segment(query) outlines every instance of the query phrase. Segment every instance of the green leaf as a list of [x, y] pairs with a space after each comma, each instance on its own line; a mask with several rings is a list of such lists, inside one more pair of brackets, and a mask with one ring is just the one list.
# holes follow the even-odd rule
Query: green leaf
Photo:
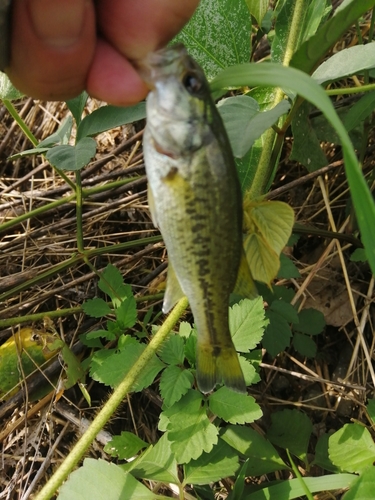
[[293, 345], [296, 350], [303, 356], [312, 358], [316, 356], [317, 346], [313, 339], [306, 335], [301, 333], [295, 332], [293, 338]]
[[167, 438], [167, 434], [164, 434], [154, 446], [150, 446], [135, 463], [134, 465], [130, 467], [131, 474], [138, 478], [177, 484], [180, 483], [178, 476], [177, 463], [171, 450], [171, 444]]
[[22, 98], [24, 94], [15, 88], [6, 74], [0, 71], [0, 99], [2, 100], [6, 100], [10, 101], [15, 100]]
[[260, 26], [265, 15], [268, 9], [269, 4], [269, 0], [245, 0], [250, 13], [256, 20], [259, 26]]
[[245, 299], [232, 306], [229, 311], [229, 327], [236, 350], [240, 352], [247, 352], [255, 348], [262, 338], [264, 333], [264, 330], [268, 322], [266, 321], [262, 297], [258, 297], [255, 299]]
[[[91, 365], [90, 374], [93, 379], [115, 388], [123, 379], [143, 352], [145, 348], [145, 344], [133, 343], [125, 347], [119, 352], [111, 352], [110, 355], [104, 353], [109, 351], [99, 351], [94, 354]], [[137, 392], [150, 385], [154, 380], [156, 376], [165, 365], [154, 355], [143, 371], [138, 376], [134, 386], [132, 387], [132, 391]]]
[[262, 411], [252, 396], [237, 393], [225, 387], [222, 387], [208, 397], [209, 407], [212, 412], [213, 413], [229, 423], [238, 424], [250, 423], [256, 420], [262, 416]]
[[67, 101], [66, 102], [68, 108], [72, 114], [76, 122], [77, 126], [77, 128], [80, 124], [82, 118], [82, 114], [88, 98], [88, 95], [86, 91], [83, 91], [80, 95], [74, 98]]
[[291, 304], [286, 302], [282, 300], [276, 300], [271, 303], [270, 310], [276, 312], [281, 316], [289, 323], [293, 323], [295, 327], [299, 322], [299, 315], [296, 310]]
[[367, 258], [365, 250], [362, 248], [358, 248], [356, 249], [355, 249], [350, 258], [351, 261], [356, 262], [367, 262]]
[[64, 344], [61, 352], [61, 356], [64, 362], [65, 368], [66, 378], [64, 381], [64, 389], [68, 389], [72, 387], [79, 381], [83, 381], [85, 377], [85, 373], [83, 369], [80, 361], [67, 344]]
[[175, 454], [177, 462], [181, 464], [186, 463], [193, 459], [197, 459], [204, 452], [210, 452], [218, 440], [218, 430], [216, 426], [211, 423], [207, 416], [205, 407], [202, 407], [202, 396], [196, 391], [191, 389], [176, 403], [162, 413], [170, 420], [167, 426], [168, 432], [167, 437], [171, 443], [171, 450]]
[[263, 148], [263, 142], [262, 138], [255, 141], [253, 146], [243, 158], [235, 158], [236, 166], [241, 186], [242, 193], [244, 193], [248, 190], [252, 183], [258, 166]]
[[269, 128], [276, 123], [283, 114], [287, 113], [290, 108], [290, 104], [287, 100], [283, 100], [272, 109], [268, 111], [260, 112], [258, 102], [251, 97], [244, 95], [232, 97], [221, 100], [218, 105], [218, 109], [222, 117], [232, 148], [235, 157], [242, 158], [249, 150], [257, 139]]
[[375, 399], [369, 399], [367, 405], [367, 412], [373, 423], [375, 424]]
[[96, 151], [96, 143], [94, 139], [86, 137], [77, 142], [75, 146], [65, 145], [61, 145], [53, 147], [47, 152], [46, 157], [51, 164], [62, 170], [67, 170], [74, 171], [79, 170], [86, 166], [95, 155]]
[[245, 381], [245, 385], [248, 386], [258, 383], [261, 380], [259, 375], [255, 367], [250, 361], [246, 359], [242, 356], [239, 356], [240, 365], [244, 376]]
[[58, 498], [60, 500], [70, 500], [74, 499], [87, 500], [117, 500], [124, 498], [124, 492], [131, 492], [131, 496], [132, 500], [153, 500], [161, 497], [148, 489], [131, 475], [125, 472], [119, 467], [113, 464], [100, 459], [96, 460], [87, 457], [84, 461], [83, 466], [71, 473], [68, 479], [60, 488]]
[[132, 291], [130, 285], [125, 285], [122, 276], [120, 272], [116, 267], [109, 263], [102, 273], [100, 279], [98, 283], [99, 288], [110, 297], [115, 307], [119, 307], [124, 300], [128, 298], [132, 297]]
[[276, 7], [282, 6], [277, 14], [275, 26], [275, 34], [272, 41], [271, 48], [271, 62], [283, 63], [285, 55], [285, 51], [288, 44], [289, 37], [290, 31], [290, 20], [293, 16], [293, 12], [295, 8], [295, 4], [294, 0], [285, 0]]
[[231, 65], [249, 60], [251, 50], [250, 46], [251, 20], [247, 7], [244, 0], [202, 0], [190, 21], [177, 36], [174, 40], [185, 44], [189, 52], [204, 70], [208, 80], [212, 79], [220, 70]]
[[268, 439], [274, 444], [288, 450], [297, 457], [306, 462], [308, 446], [312, 430], [312, 424], [307, 415], [297, 410], [284, 410], [273, 413], [271, 416], [272, 423], [267, 433]]
[[247, 473], [248, 476], [258, 476], [280, 470], [289, 468], [281, 458], [276, 450], [270, 442], [253, 429], [249, 427], [244, 427], [228, 425], [225, 429], [221, 437], [228, 444], [244, 456], [248, 458]]
[[340, 79], [360, 72], [364, 70], [374, 68], [375, 66], [375, 43], [369, 43], [365, 45], [358, 45], [344, 49], [336, 53], [320, 65], [315, 71], [312, 76], [319, 84], [325, 83]]
[[114, 457], [117, 457], [122, 460], [132, 458], [139, 453], [140, 450], [149, 446], [149, 445], [133, 433], [125, 431], [121, 431], [121, 435], [113, 436], [111, 440], [104, 446], [104, 451]]
[[[344, 126], [338, 117], [330, 100], [323, 90], [312, 78], [293, 68], [271, 63], [265, 64], [256, 64], [248, 63], [227, 68], [216, 77], [211, 86], [213, 91], [227, 86], [262, 85], [273, 85], [292, 90], [319, 107], [327, 119], [336, 130], [340, 138], [343, 150], [346, 176], [348, 180], [356, 215], [362, 238], [372, 272], [375, 273], [375, 233], [373, 229], [375, 225], [375, 204], [370, 190], [363, 175], [355, 154], [354, 150]], [[368, 3], [364, 0], [363, 3]]]
[[[158, 356], [167, 364], [172, 365], [182, 365], [184, 360], [184, 353], [185, 343], [183, 337], [178, 335], [172, 334], [163, 344], [158, 352]], [[191, 328], [189, 324], [190, 332]]]
[[238, 457], [234, 450], [227, 444], [223, 440], [219, 439], [218, 443], [213, 448], [211, 452], [202, 454], [197, 460], [192, 460], [184, 466], [184, 484], [197, 484], [199, 485], [208, 484], [234, 475], [239, 466]]
[[362, 0], [359, 2], [356, 0], [352, 0], [345, 8], [339, 11], [337, 8], [336, 15], [329, 19], [309, 40], [305, 41], [293, 56], [290, 65], [307, 73], [311, 73], [328, 51], [342, 36], [364, 13], [372, 8], [375, 4], [375, 0]]
[[187, 340], [185, 345], [185, 349], [184, 353], [190, 365], [193, 366], [195, 365], [196, 357], [197, 335], [196, 330], [191, 330], [191, 333]]
[[61, 123], [57, 130], [54, 133], [47, 137], [38, 144], [38, 148], [45, 148], [43, 147], [49, 148], [53, 146], [59, 145], [63, 145], [68, 144], [71, 134], [73, 125], [73, 121], [71, 116], [67, 116]]
[[133, 106], [129, 107], [104, 106], [94, 111], [90, 114], [83, 118], [78, 127], [77, 132], [77, 141], [85, 137], [96, 135], [107, 130], [143, 119], [146, 117], [146, 113], [145, 102], [141, 102]]
[[339, 468], [332, 464], [331, 460], [329, 458], [328, 447], [330, 434], [322, 434], [319, 438], [315, 448], [315, 455], [313, 463], [326, 470], [337, 473], [341, 471]]
[[192, 387], [194, 380], [193, 374], [188, 370], [172, 365], [166, 368], [163, 372], [160, 379], [160, 392], [166, 407], [170, 407], [182, 397]]
[[95, 318], [99, 318], [107, 315], [113, 313], [112, 309], [109, 306], [103, 299], [99, 298], [93, 298], [95, 299], [90, 299], [83, 303], [82, 308], [85, 313], [90, 316]]
[[371, 435], [367, 428], [359, 424], [356, 423], [352, 424], [346, 424], [336, 432], [329, 437], [329, 457], [333, 464], [337, 466], [344, 471], [356, 473], [362, 473], [368, 467], [372, 467], [375, 460], [375, 445]]
[[375, 106], [375, 91], [366, 94], [357, 102], [352, 106], [343, 121], [345, 127], [348, 132], [356, 128], [356, 127], [373, 113]]
[[309, 308], [303, 309], [298, 313], [298, 323], [293, 326], [294, 330], [310, 335], [316, 335], [322, 333], [323, 330], [326, 324], [325, 319], [323, 313], [313, 308]]
[[375, 467], [369, 467], [358, 477], [353, 482], [348, 492], [343, 495], [342, 500], [373, 500], [374, 496], [375, 472]]
[[269, 309], [266, 313], [267, 318], [269, 319], [269, 323], [266, 328], [262, 343], [264, 347], [271, 356], [275, 357], [278, 353], [282, 352], [285, 348], [289, 346], [292, 335], [291, 329], [289, 324], [282, 315], [275, 311]]
[[280, 279], [284, 279], [297, 278], [301, 277], [297, 267], [289, 257], [283, 253], [281, 253], [280, 256], [280, 268], [278, 272], [277, 277]]
[[123, 300], [117, 308], [115, 308], [115, 313], [118, 325], [122, 329], [132, 328], [135, 324], [137, 319], [137, 311], [135, 297], [132, 295]]

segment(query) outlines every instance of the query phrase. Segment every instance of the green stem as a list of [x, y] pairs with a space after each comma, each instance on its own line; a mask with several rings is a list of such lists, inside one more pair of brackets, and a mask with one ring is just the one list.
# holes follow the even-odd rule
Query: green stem
[[329, 96], [344, 95], [348, 95], [366, 92], [375, 90], [375, 84], [366, 84], [368, 85], [363, 85], [359, 87], [343, 88], [341, 88], [326, 90], [326, 94]]
[[7, 100], [3, 100], [3, 102], [9, 113], [13, 118], [20, 128], [24, 134], [30, 141], [33, 145], [35, 147], [37, 146], [38, 142], [37, 140], [20, 116], [14, 107], [11, 101]]
[[305, 482], [297, 467], [292, 459], [291, 455], [288, 449], [286, 449], [286, 450], [292, 469], [296, 476], [299, 480], [302, 487], [308, 500], [314, 500], [312, 495]]
[[189, 303], [184, 296], [177, 304], [171, 313], [166, 319], [139, 358], [113, 393], [107, 402], [98, 414], [87, 430], [78, 441], [64, 461], [59, 467], [40, 492], [35, 496], [35, 500], [46, 500], [50, 499], [82, 458], [100, 430], [105, 426], [123, 400], [128, 395], [137, 379], [160, 347], [187, 307]]
[[83, 195], [82, 190], [81, 173], [79, 169], [76, 173], [76, 184], [75, 188], [76, 196], [76, 216], [77, 220], [76, 225], [77, 249], [82, 254], [84, 253], [84, 249], [83, 226]]

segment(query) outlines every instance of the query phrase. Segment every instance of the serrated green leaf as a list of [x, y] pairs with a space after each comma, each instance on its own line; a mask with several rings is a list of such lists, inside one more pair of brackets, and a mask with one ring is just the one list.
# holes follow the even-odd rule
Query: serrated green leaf
[[103, 106], [86, 116], [80, 123], [77, 130], [77, 140], [80, 140], [85, 137], [93, 136], [116, 127], [144, 119], [146, 116], [145, 102], [141, 102], [133, 106], [127, 107], [107, 106]]
[[210, 421], [207, 416], [205, 407], [202, 406], [202, 396], [196, 391], [191, 389], [179, 401], [162, 413], [170, 420], [167, 426], [168, 434], [167, 432], [168, 439], [171, 443], [171, 450], [175, 455], [177, 462], [181, 464], [186, 463], [193, 459], [197, 459], [203, 452], [210, 452], [218, 440], [218, 429]]
[[82, 114], [88, 98], [88, 95], [86, 91], [83, 91], [80, 95], [74, 98], [67, 101], [66, 102], [68, 108], [72, 114], [76, 122], [77, 126], [77, 128], [80, 124], [82, 118]]
[[100, 459], [96, 460], [87, 457], [84, 461], [83, 466], [71, 473], [68, 479], [60, 488], [58, 498], [60, 500], [70, 500], [74, 499], [89, 500], [117, 500], [124, 498], [124, 492], [131, 492], [131, 496], [132, 500], [154, 500], [162, 497], [155, 494], [134, 478], [131, 474], [124, 472], [121, 468], [114, 464]]
[[2, 100], [6, 100], [10, 101], [15, 100], [22, 98], [24, 94], [14, 87], [10, 80], [6, 74], [0, 71], [0, 99]]
[[255, 299], [245, 299], [232, 306], [229, 311], [229, 325], [235, 347], [238, 352], [247, 352], [255, 348], [262, 338], [267, 321], [265, 317], [265, 314], [262, 297], [258, 297]]
[[266, 327], [262, 343], [264, 347], [270, 355], [274, 357], [281, 352], [290, 345], [290, 341], [292, 334], [290, 326], [283, 316], [276, 312], [272, 310], [268, 310], [266, 313], [267, 318], [269, 319], [269, 323]]
[[296, 350], [303, 356], [312, 358], [316, 356], [317, 346], [313, 339], [306, 335], [295, 331], [293, 338], [293, 345]]
[[372, 467], [375, 460], [375, 445], [371, 435], [367, 428], [357, 423], [346, 424], [336, 432], [329, 437], [329, 457], [332, 463], [344, 471], [355, 473], [363, 473], [366, 468]]
[[168, 440], [165, 433], [156, 444], [148, 448], [130, 469], [132, 475], [139, 478], [169, 483], [179, 484], [177, 465], [175, 458], [171, 450], [171, 444]]
[[249, 60], [251, 50], [250, 46], [251, 20], [247, 7], [244, 0], [202, 0], [189, 22], [173, 41], [179, 41], [185, 44], [189, 52], [204, 70], [208, 79], [212, 79], [220, 70], [231, 65]]
[[258, 383], [261, 380], [259, 374], [256, 370], [255, 366], [249, 361], [242, 356], [239, 356], [239, 360], [240, 364], [244, 377], [245, 381], [245, 385], [248, 386]]
[[286, 302], [282, 300], [276, 300], [271, 303], [270, 310], [277, 313], [285, 319], [289, 323], [293, 323], [296, 328], [299, 322], [299, 315], [295, 308], [291, 304]]
[[160, 379], [160, 392], [166, 407], [170, 407], [182, 397], [192, 387], [194, 380], [193, 374], [188, 370], [172, 365], [166, 368], [163, 372]]
[[274, 444], [288, 450], [294, 455], [306, 462], [308, 446], [312, 430], [312, 424], [307, 415], [297, 410], [287, 410], [279, 411], [272, 414], [271, 417], [272, 422], [267, 434], [268, 439]]
[[96, 150], [96, 143], [94, 139], [86, 137], [82, 139], [73, 146], [67, 145], [62, 145], [53, 147], [47, 152], [46, 157], [51, 164], [62, 170], [68, 170], [73, 171], [80, 170], [89, 163], [91, 159], [95, 156]]
[[[119, 352], [111, 352], [109, 356], [105, 355], [101, 351], [94, 354], [91, 364], [90, 374], [93, 379], [115, 388], [123, 379], [145, 349], [145, 344], [134, 343], [127, 346]], [[138, 392], [147, 387], [153, 382], [156, 376], [165, 365], [154, 355], [144, 369], [139, 375], [131, 391]]]
[[227, 444], [223, 440], [219, 439], [217, 445], [215, 445], [210, 453], [204, 453], [196, 460], [192, 460], [184, 466], [184, 482], [187, 484], [196, 484], [200, 485], [218, 481], [220, 480], [234, 475], [239, 466], [238, 457], [234, 450]]
[[95, 299], [90, 299], [83, 303], [82, 306], [83, 311], [88, 315], [95, 318], [99, 318], [104, 316], [113, 312], [107, 303], [103, 299], [99, 298], [93, 298]]
[[297, 267], [289, 257], [283, 253], [281, 253], [279, 258], [280, 260], [280, 267], [276, 278], [283, 279], [297, 278], [301, 277]]
[[120, 272], [116, 267], [109, 263], [102, 274], [98, 283], [99, 288], [110, 297], [115, 307], [117, 307], [127, 298], [131, 297], [132, 293], [131, 286], [124, 284], [123, 277]]
[[191, 324], [185, 321], [182, 321], [180, 324], [178, 333], [181, 337], [186, 338], [187, 338], [190, 336], [192, 329]]
[[213, 413], [229, 423], [238, 424], [250, 423], [262, 416], [262, 411], [252, 396], [237, 393], [225, 387], [222, 387], [209, 396], [209, 408]]
[[149, 446], [149, 444], [145, 442], [133, 433], [125, 431], [122, 431], [120, 435], [113, 436], [111, 440], [104, 446], [104, 451], [114, 457], [117, 457], [122, 460], [131, 458], [138, 454], [140, 450]]
[[116, 319], [118, 324], [120, 328], [124, 329], [130, 328], [134, 326], [137, 320], [137, 310], [136, 303], [135, 299], [133, 295], [131, 295], [124, 299], [115, 310]]
[[250, 427], [244, 427], [229, 425], [225, 429], [221, 437], [228, 444], [244, 456], [249, 458], [246, 472], [248, 476], [257, 476], [270, 473], [279, 470], [288, 469], [288, 467], [281, 458], [276, 450], [270, 442]]
[[[172, 365], [181, 365], [184, 360], [184, 354], [185, 342], [181, 336], [172, 334], [169, 337], [166, 342], [164, 342], [161, 348], [158, 352], [158, 356], [167, 364]], [[190, 330], [191, 328], [189, 324]]]
[[195, 365], [196, 357], [197, 335], [195, 329], [190, 335], [186, 341], [184, 353], [190, 365], [193, 366]]
[[316, 335], [321, 333], [326, 325], [325, 319], [323, 313], [313, 308], [308, 308], [306, 309], [302, 309], [298, 314], [298, 323], [294, 325], [294, 330], [310, 335]]

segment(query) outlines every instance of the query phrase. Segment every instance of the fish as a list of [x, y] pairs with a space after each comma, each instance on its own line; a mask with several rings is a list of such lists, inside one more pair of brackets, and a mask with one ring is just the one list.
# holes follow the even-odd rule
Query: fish
[[[163, 312], [167, 314], [180, 298], [187, 296], [197, 331], [196, 376], [198, 389], [205, 394], [209, 393], [220, 383], [237, 392], [246, 393], [246, 386], [238, 355], [235, 349], [229, 329], [229, 297], [235, 287], [242, 257], [242, 195], [232, 150], [220, 115], [212, 98], [204, 72], [181, 43], [155, 51], [147, 56], [140, 70], [150, 89], [146, 105], [146, 124], [143, 141], [143, 148], [148, 185], [148, 201], [153, 223], [161, 232], [168, 253], [168, 267]], [[253, 295], [251, 289], [246, 295]]]

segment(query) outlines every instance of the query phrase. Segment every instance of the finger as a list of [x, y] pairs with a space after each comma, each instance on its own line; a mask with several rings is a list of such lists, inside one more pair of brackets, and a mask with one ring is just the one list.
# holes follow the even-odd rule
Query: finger
[[87, 0], [15, 0], [13, 7], [12, 40], [10, 65], [7, 72], [13, 83], [17, 88], [26, 94], [43, 100], [65, 100], [76, 96], [85, 88], [86, 76], [93, 57], [95, 46], [95, 17], [92, 2]]

